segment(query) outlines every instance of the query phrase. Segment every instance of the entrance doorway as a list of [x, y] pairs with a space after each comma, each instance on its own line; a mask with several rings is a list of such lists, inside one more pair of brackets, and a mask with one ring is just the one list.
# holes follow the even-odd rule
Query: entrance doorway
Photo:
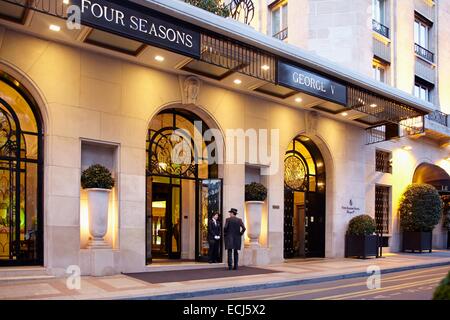
[[43, 265], [43, 209], [42, 205], [43, 175], [43, 158], [42, 151], [43, 147], [41, 119], [34, 101], [28, 91], [14, 79], [0, 71], [0, 266]]
[[[210, 141], [203, 141], [204, 134], [208, 127], [196, 114], [183, 109], [172, 109], [162, 111], [152, 121], [148, 132], [147, 147], [147, 207], [146, 211], [147, 221], [146, 234], [147, 232], [146, 249], [147, 263], [163, 260], [187, 260], [203, 262], [207, 262], [209, 246], [208, 237], [208, 222], [215, 213], [219, 213], [219, 218], [222, 222], [222, 180], [218, 178], [218, 164], [211, 160], [217, 150], [214, 136]], [[194, 138], [201, 137], [201, 141], [194, 142]]]
[[292, 141], [285, 156], [285, 170], [284, 177], [285, 181], [284, 226], [284, 258], [314, 257], [325, 257], [325, 251], [325, 169], [324, 160], [317, 146], [307, 136], [299, 136]]

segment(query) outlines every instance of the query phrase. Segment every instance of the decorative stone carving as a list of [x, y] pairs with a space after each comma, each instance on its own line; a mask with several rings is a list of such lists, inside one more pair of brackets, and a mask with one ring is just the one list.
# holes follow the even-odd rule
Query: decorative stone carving
[[311, 111], [306, 114], [306, 128], [307, 132], [312, 133], [316, 132], [317, 128], [317, 125], [319, 116], [318, 112], [314, 111]]
[[201, 83], [200, 79], [194, 76], [190, 76], [185, 79], [183, 85], [183, 104], [197, 104], [197, 100], [199, 95]]

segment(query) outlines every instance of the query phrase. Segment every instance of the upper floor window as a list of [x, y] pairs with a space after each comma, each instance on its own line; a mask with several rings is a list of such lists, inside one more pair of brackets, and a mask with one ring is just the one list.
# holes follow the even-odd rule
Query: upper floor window
[[387, 66], [379, 61], [375, 59], [374, 59], [372, 64], [373, 72], [374, 79], [380, 82], [386, 83], [386, 73]]
[[385, 0], [372, 0], [372, 19], [382, 24], [385, 24]]
[[423, 48], [428, 50], [429, 48], [429, 41], [430, 25], [429, 25], [418, 19], [416, 19], [414, 23], [414, 42]]
[[272, 35], [281, 40], [285, 40], [289, 34], [287, 33], [288, 27], [288, 5], [287, 1], [283, 1], [271, 8], [271, 15]]
[[423, 84], [419, 83], [416, 82], [414, 88], [414, 96], [416, 96], [416, 97], [426, 101], [431, 102], [431, 89], [430, 87]]
[[384, 151], [380, 150], [376, 150], [376, 170], [377, 172], [388, 173], [392, 173], [392, 156], [391, 152]]

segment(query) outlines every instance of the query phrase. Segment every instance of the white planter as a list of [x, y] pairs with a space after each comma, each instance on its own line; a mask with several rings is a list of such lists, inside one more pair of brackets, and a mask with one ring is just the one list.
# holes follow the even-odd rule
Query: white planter
[[87, 247], [93, 249], [109, 248], [109, 246], [104, 239], [105, 234], [106, 235], [108, 227], [108, 219], [109, 197], [111, 190], [105, 189], [91, 188], [93, 189], [87, 189], [88, 199], [89, 221], [89, 229], [91, 238]]
[[248, 201], [244, 204], [246, 204], [246, 217], [248, 229], [248, 233], [247, 234], [250, 239], [250, 245], [253, 247], [258, 247], [260, 246], [259, 242], [259, 238], [261, 233], [261, 229], [262, 211], [264, 203], [263, 201]]

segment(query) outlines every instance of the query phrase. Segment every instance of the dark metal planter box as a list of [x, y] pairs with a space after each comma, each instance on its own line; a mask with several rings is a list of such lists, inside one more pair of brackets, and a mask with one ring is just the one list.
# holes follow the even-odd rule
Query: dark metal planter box
[[345, 254], [346, 257], [355, 257], [366, 258], [372, 256], [377, 256], [378, 250], [377, 241], [378, 243], [378, 238], [376, 235], [364, 236], [350, 235], [346, 235]]
[[403, 251], [421, 252], [425, 250], [431, 252], [432, 252], [432, 232], [403, 232]]

